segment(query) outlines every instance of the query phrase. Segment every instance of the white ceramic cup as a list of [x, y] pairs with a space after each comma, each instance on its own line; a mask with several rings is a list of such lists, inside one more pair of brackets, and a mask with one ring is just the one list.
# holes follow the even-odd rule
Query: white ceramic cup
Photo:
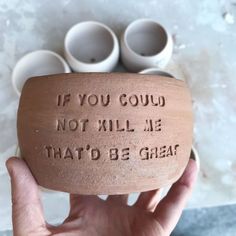
[[172, 55], [173, 47], [173, 42], [171, 34], [161, 25], [157, 22], [153, 20], [149, 19], [139, 19], [130, 23], [121, 36], [120, 40], [121, 48], [121, 58], [123, 63], [127, 69], [133, 72], [137, 72], [146, 68], [157, 67], [162, 69], [166, 66], [170, 59]]
[[147, 68], [149, 69], [145, 69], [139, 72], [139, 74], [151, 74], [156, 75], [154, 74], [158, 75], [172, 78], [175, 78], [173, 75], [165, 71], [161, 70], [157, 68]]
[[117, 64], [119, 59], [119, 43], [117, 38], [114, 32], [110, 28], [103, 24], [98, 22], [92, 21], [85, 21], [87, 22], [82, 22], [75, 25], [68, 31], [65, 37], [64, 44], [64, 49], [65, 57], [72, 69], [77, 72], [108, 72], [112, 71]]
[[20, 94], [24, 84], [30, 77], [45, 75], [63, 73], [69, 73], [70, 69], [65, 60], [58, 54], [52, 51], [46, 50], [38, 50], [27, 54], [20, 59], [15, 66], [12, 73], [12, 84], [14, 89], [19, 96]]

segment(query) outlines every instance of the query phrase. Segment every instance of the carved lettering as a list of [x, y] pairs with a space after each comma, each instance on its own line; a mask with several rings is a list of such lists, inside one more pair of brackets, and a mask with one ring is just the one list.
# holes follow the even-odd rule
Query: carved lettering
[[69, 102], [71, 98], [71, 94], [61, 94], [63, 95], [58, 95], [57, 100], [57, 105], [60, 106], [65, 106], [68, 102], [69, 104]]
[[134, 128], [132, 128], [129, 120], [126, 120], [122, 122], [121, 120], [98, 120], [98, 131], [107, 131], [112, 132], [110, 131], [123, 132], [134, 132]]
[[56, 122], [56, 130], [59, 131], [74, 131], [78, 130], [84, 132], [86, 131], [87, 127], [87, 125], [89, 121], [88, 119], [79, 119], [81, 120], [73, 119], [67, 119], [63, 118], [65, 119], [57, 119]]
[[118, 160], [118, 156], [119, 158], [118, 153], [118, 149], [116, 148], [112, 148], [109, 150], [109, 154], [110, 160]]
[[163, 158], [172, 157], [177, 155], [177, 149], [179, 146], [179, 144], [175, 144], [177, 145], [168, 145], [170, 146], [165, 145], [158, 147], [142, 147], [139, 151], [139, 155], [141, 158], [141, 160], [146, 160], [158, 158]]
[[148, 119], [149, 120], [145, 120], [145, 124], [144, 131], [150, 131], [148, 132], [157, 131], [161, 131], [161, 119], [156, 120]]
[[[102, 153], [101, 149], [87, 145], [83, 147], [55, 147], [51, 145], [45, 145], [44, 147], [45, 151], [45, 155], [47, 158], [71, 160], [78, 160], [89, 159], [93, 161], [97, 161], [102, 157]], [[173, 157], [177, 155], [177, 149], [179, 148], [179, 144], [174, 145], [166, 145], [154, 147], [144, 147], [140, 148], [138, 154], [141, 160], [160, 159]], [[108, 148], [108, 158], [113, 161], [118, 160], [126, 161], [130, 159], [130, 148], [128, 147], [116, 148], [118, 147]], [[106, 150], [103, 150], [103, 153], [106, 153]]]
[[120, 149], [116, 148], [110, 148], [109, 152], [109, 156], [110, 160], [129, 160], [129, 156], [130, 152], [129, 154], [130, 149], [128, 148], [129, 147]]
[[100, 157], [100, 150], [98, 148], [95, 148], [91, 149], [91, 159], [94, 160], [98, 160]]
[[90, 106], [94, 106], [97, 105], [98, 101], [98, 97], [94, 94], [92, 94], [88, 96], [88, 103]]
[[78, 101], [80, 106], [88, 105], [94, 107], [92, 106], [100, 105], [104, 107], [108, 106], [110, 103], [110, 95], [108, 94], [103, 94], [99, 95], [95, 94], [88, 94], [90, 95], [84, 94], [78, 94]]
[[129, 95], [125, 94], [121, 94], [119, 97], [119, 101], [121, 106], [125, 106], [130, 105], [131, 107], [142, 106], [149, 106], [147, 105], [153, 106], [164, 107], [166, 103], [165, 98], [164, 96], [155, 96], [152, 94], [131, 94]]

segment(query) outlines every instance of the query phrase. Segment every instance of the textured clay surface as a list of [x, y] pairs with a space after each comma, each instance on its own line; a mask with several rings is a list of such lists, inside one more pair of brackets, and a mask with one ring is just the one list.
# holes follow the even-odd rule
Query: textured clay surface
[[22, 156], [30, 168], [39, 185], [51, 189], [73, 193], [88, 194], [116, 194], [145, 191], [165, 186], [174, 182], [179, 178], [187, 164], [191, 150], [193, 121], [190, 95], [187, 86], [183, 81], [154, 75], [147, 75], [124, 73], [75, 73], [36, 77], [29, 79], [23, 88], [18, 111], [17, 127], [19, 144]]

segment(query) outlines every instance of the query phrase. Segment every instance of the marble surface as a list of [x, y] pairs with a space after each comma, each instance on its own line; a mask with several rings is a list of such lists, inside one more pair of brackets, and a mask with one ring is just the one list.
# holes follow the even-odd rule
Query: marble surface
[[213, 236], [217, 235], [230, 236], [236, 236], [236, 204], [231, 205], [216, 207], [209, 208], [193, 209], [184, 211], [175, 229], [170, 236]]
[[[0, 154], [0, 230], [6, 230], [12, 228], [11, 221], [10, 183], [6, 170], [5, 165], [6, 159], [15, 153], [17, 140], [16, 135], [16, 112], [18, 104], [18, 98], [11, 85], [11, 72], [18, 59], [26, 53], [38, 49], [47, 49], [55, 51], [62, 55], [64, 35], [71, 26], [80, 21], [89, 20], [101, 21], [109, 26], [119, 35], [128, 23], [138, 18], [153, 18], [169, 28], [175, 41], [175, 46], [173, 58], [167, 69], [175, 75], [186, 80], [191, 90], [193, 100], [195, 120], [194, 137], [194, 142], [200, 157], [201, 167], [197, 184], [187, 207], [192, 208], [198, 208], [206, 206], [223, 205], [236, 202], [236, 157], [234, 151], [236, 136], [236, 105], [235, 101], [236, 85], [235, 75], [236, 71], [235, 53], [236, 49], [236, 0], [223, 1], [209, 0], [196, 1], [178, 0], [146, 1], [142, 0], [138, 1], [133, 0], [129, 1], [121, 0], [117, 1], [99, 0], [95, 1], [89, 0], [78, 1], [74, 0], [42, 1], [27, 0], [23, 1], [15, 0], [0, 0], [0, 90], [0, 127], [1, 131]], [[68, 210], [68, 195], [64, 193], [42, 193], [45, 212], [47, 220], [51, 223], [60, 223], [67, 214]], [[132, 195], [131, 203], [136, 196]], [[122, 70], [119, 66], [117, 70]]]

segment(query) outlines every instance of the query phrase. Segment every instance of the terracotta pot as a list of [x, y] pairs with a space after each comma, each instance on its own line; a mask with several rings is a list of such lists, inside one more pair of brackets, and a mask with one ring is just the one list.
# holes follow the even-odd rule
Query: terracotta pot
[[17, 127], [19, 145], [22, 157], [26, 161], [39, 185], [51, 189], [82, 194], [118, 194], [145, 191], [163, 187], [176, 181], [182, 174], [189, 159], [192, 142], [192, 136], [193, 120], [190, 94], [185, 83], [175, 79], [154, 75], [119, 73], [82, 73], [80, 74], [64, 74], [31, 78], [26, 83], [22, 91], [18, 112]]

